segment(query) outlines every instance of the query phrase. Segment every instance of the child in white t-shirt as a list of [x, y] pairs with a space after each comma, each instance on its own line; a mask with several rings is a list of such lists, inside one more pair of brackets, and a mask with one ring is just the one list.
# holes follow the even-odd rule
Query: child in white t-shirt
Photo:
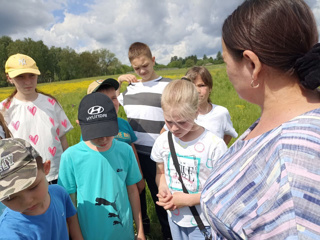
[[178, 178], [178, 174], [174, 166], [168, 143], [168, 130], [158, 137], [152, 149], [151, 157], [157, 164], [157, 171], [156, 180], [158, 187], [158, 195], [159, 200], [157, 204], [167, 210], [172, 211], [168, 218], [173, 239], [205, 239], [200, 230], [190, 210], [189, 206], [195, 206], [207, 230], [210, 231], [209, 225], [203, 216], [200, 206], [200, 196], [204, 183], [212, 170], [216, 161], [222, 156], [227, 149], [226, 145], [222, 139], [195, 123], [195, 120], [198, 114], [198, 93], [195, 86], [189, 81], [185, 80], [177, 80], [168, 84], [162, 95], [161, 101], [161, 105], [163, 109], [166, 126], [173, 135], [173, 142], [178, 160], [183, 181], [189, 193], [183, 193], [181, 183]]
[[238, 135], [233, 126], [229, 112], [227, 108], [212, 103], [210, 97], [211, 92], [213, 87], [213, 83], [211, 74], [205, 67], [199, 66], [195, 66], [188, 70], [185, 76], [193, 82], [197, 89], [199, 96], [199, 114], [196, 120], [195, 120], [198, 125], [202, 126], [218, 136], [224, 140], [227, 145], [232, 138], [236, 138]]

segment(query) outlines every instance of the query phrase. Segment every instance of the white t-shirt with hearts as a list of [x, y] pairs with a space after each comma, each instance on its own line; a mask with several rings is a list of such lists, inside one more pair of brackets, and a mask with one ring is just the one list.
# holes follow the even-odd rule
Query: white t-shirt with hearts
[[58, 174], [60, 162], [60, 158], [63, 151], [61, 143], [59, 138], [64, 135], [73, 128], [73, 127], [62, 108], [53, 98], [39, 93], [37, 99], [33, 101], [26, 102], [13, 98], [9, 105], [5, 105], [6, 100], [2, 101], [1, 108], [5, 108], [3, 114], [9, 128], [14, 138], [21, 138], [30, 142], [34, 148], [38, 151], [44, 162], [47, 160], [51, 160], [51, 168], [46, 180], [51, 181], [58, 178]]

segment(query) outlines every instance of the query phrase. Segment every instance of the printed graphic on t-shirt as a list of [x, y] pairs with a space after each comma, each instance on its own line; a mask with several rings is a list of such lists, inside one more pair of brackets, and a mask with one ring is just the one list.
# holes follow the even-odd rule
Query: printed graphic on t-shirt
[[[202, 159], [195, 157], [197, 156], [186, 156], [177, 154], [180, 170], [183, 182], [187, 189], [188, 189], [189, 193], [195, 193], [199, 192], [199, 168], [201, 160]], [[172, 160], [170, 162], [171, 154], [169, 154], [167, 168], [168, 166], [169, 184], [169, 188], [175, 191], [181, 191], [182, 193], [182, 186], [179, 180], [179, 176], [176, 170]]]
[[130, 141], [131, 139], [131, 138], [130, 134], [124, 132], [120, 132], [120, 130], [117, 136], [115, 136], [115, 139], [121, 140], [120, 139], [126, 142], [126, 141]]
[[[109, 212], [108, 214], [108, 218], [114, 218], [119, 220], [113, 220], [113, 225], [118, 225], [119, 223], [122, 227], [123, 226], [122, 221], [118, 213], [118, 211], [116, 203], [116, 199], [112, 202], [109, 201], [103, 198], [100, 198], [98, 197], [97, 196], [95, 205], [100, 206], [102, 205], [107, 206], [111, 206], [115, 212], [116, 213]], [[118, 194], [116, 197], [117, 198]]]

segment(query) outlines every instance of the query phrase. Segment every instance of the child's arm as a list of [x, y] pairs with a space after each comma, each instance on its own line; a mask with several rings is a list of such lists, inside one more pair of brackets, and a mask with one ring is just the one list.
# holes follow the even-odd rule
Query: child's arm
[[197, 205], [201, 204], [200, 203], [200, 197], [201, 193], [192, 194], [188, 194], [181, 192], [176, 192], [171, 196], [173, 196], [173, 200], [172, 201], [174, 205], [178, 208], [185, 207], [189, 207]]
[[59, 138], [62, 146], [64, 152], [69, 146], [67, 140], [66, 135], [64, 135]]
[[70, 197], [72, 201], [72, 202], [77, 210], [77, 193], [72, 193], [71, 195], [70, 193]]
[[133, 82], [138, 82], [138, 81], [135, 75], [131, 74], [123, 74], [125, 75], [121, 75], [118, 77], [119, 87], [116, 91], [118, 97], [120, 95], [120, 91], [121, 85], [124, 81], [127, 81], [129, 84]]
[[226, 144], [227, 146], [232, 138], [232, 136], [228, 135], [224, 135], [223, 141], [224, 140]]
[[69, 231], [69, 236], [70, 234], [71, 239], [78, 240], [83, 240], [83, 238], [80, 227], [78, 220], [77, 214], [74, 215], [74, 216], [67, 218], [67, 222]]
[[159, 201], [155, 202], [157, 203], [157, 205], [161, 206], [166, 210], [175, 210], [176, 208], [173, 203], [172, 200], [172, 195], [170, 191], [166, 182], [164, 168], [164, 163], [156, 163], [156, 183], [158, 187], [158, 192], [157, 196], [159, 200]]
[[140, 206], [140, 199], [138, 189], [136, 185], [137, 184], [135, 184], [127, 186], [128, 195], [132, 210], [133, 214], [133, 217], [136, 225], [137, 233], [137, 240], [145, 240], [144, 232], [143, 228], [142, 217]]
[[135, 147], [133, 143], [132, 142], [131, 146], [133, 150], [136, 160], [138, 164], [139, 168], [142, 178], [137, 184], [138, 189], [139, 193], [141, 193], [145, 187], [145, 180], [144, 180], [142, 171], [138, 155]]

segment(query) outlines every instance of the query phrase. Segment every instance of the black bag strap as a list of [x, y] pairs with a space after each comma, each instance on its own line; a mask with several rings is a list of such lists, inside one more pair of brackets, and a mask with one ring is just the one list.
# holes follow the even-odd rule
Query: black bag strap
[[[184, 184], [183, 181], [181, 174], [180, 168], [175, 150], [173, 143], [172, 134], [169, 130], [168, 132], [168, 139], [171, 155], [176, 170], [179, 176], [179, 178], [178, 178], [181, 183], [182, 187], [184, 193], [189, 194], [189, 193]], [[204, 235], [206, 240], [212, 239], [211, 238], [212, 236], [211, 235], [206, 229], [203, 223], [195, 206], [190, 206], [192, 207], [189, 207], [195, 219], [200, 230], [203, 234]]]

